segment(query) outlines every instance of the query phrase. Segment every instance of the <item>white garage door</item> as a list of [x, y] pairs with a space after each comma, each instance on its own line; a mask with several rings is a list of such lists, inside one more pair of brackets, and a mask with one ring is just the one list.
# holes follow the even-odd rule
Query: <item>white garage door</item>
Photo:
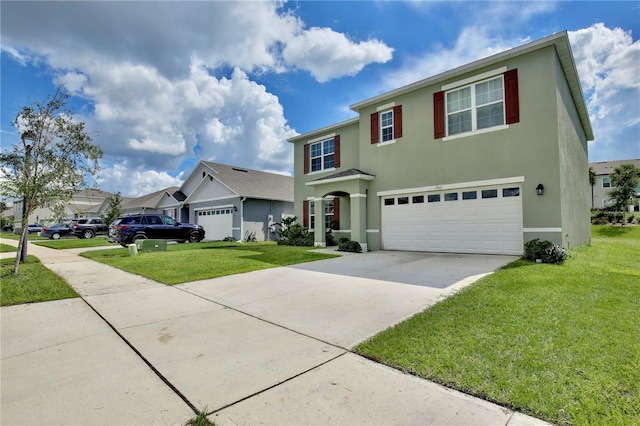
[[205, 239], [210, 240], [221, 240], [228, 236], [232, 236], [232, 229], [233, 209], [227, 208], [220, 208], [218, 209], [214, 209], [202, 210], [197, 212], [197, 224], [202, 225], [205, 231]]
[[387, 250], [399, 250], [467, 253], [506, 254], [522, 255], [523, 250], [522, 207], [522, 199], [519, 185], [502, 186], [475, 188], [382, 197], [382, 236], [383, 248]]

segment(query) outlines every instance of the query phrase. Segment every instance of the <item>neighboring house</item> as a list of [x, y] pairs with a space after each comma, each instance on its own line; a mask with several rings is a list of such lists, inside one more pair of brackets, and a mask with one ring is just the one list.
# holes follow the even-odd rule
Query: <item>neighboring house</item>
[[[121, 204], [122, 214], [149, 213], [159, 213], [168, 215], [181, 222], [199, 224], [205, 228], [205, 240], [221, 240], [227, 237], [242, 240], [252, 237], [259, 241], [270, 240], [276, 238], [274, 223], [280, 222], [282, 218], [293, 215], [293, 177], [204, 161], [200, 161], [181, 187], [171, 187], [137, 198], [125, 198]], [[104, 215], [108, 207], [105, 202], [101, 209]]]
[[[589, 165], [594, 171], [596, 175], [596, 182], [592, 189], [593, 189], [592, 207], [601, 208], [613, 204], [613, 202], [608, 194], [613, 188], [611, 184], [611, 176], [616, 168], [624, 164], [632, 164], [639, 168], [640, 168], [640, 159], [629, 159], [631, 160], [608, 161], [602, 162], [590, 163]], [[635, 206], [630, 206], [630, 209], [638, 211], [639, 208], [637, 200]], [[636, 187], [636, 194], [639, 199], [640, 197], [640, 187]]]
[[230, 236], [239, 241], [252, 237], [259, 241], [270, 240], [276, 237], [274, 223], [280, 222], [282, 218], [293, 215], [293, 178], [289, 176], [259, 171], [204, 161], [200, 161], [179, 189], [172, 196], [175, 200], [173, 204], [166, 202], [162, 207], [167, 210], [174, 209], [179, 213], [178, 220], [202, 225], [205, 230], [205, 240], [220, 240]]
[[[122, 214], [151, 213], [158, 213], [168, 215], [177, 220], [177, 209], [173, 207], [165, 210], [164, 206], [168, 204], [174, 206], [176, 201], [173, 197], [173, 194], [180, 188], [176, 187], [171, 187], [136, 198], [123, 197], [120, 208]], [[103, 210], [105, 215], [109, 205], [104, 205]]]
[[[63, 220], [69, 220], [80, 217], [100, 217], [99, 210], [102, 204], [106, 198], [113, 195], [109, 192], [91, 188], [76, 191], [73, 195], [71, 201], [62, 203], [63, 213]], [[52, 224], [54, 221], [54, 209], [55, 203], [48, 203], [44, 206], [33, 210], [29, 218], [29, 223], [36, 222], [46, 224]], [[17, 199], [14, 203], [14, 216], [16, 221], [15, 226], [20, 227], [22, 216], [22, 201]]]
[[348, 237], [368, 249], [504, 254], [522, 255], [524, 242], [538, 238], [573, 247], [588, 242], [590, 237], [589, 209], [591, 202], [588, 174], [588, 141], [593, 139], [593, 133], [566, 31], [497, 54], [351, 105], [358, 117], [289, 139], [294, 145], [295, 213], [304, 225], [315, 231], [315, 245], [325, 246], [325, 229], [332, 226], [335, 237]]

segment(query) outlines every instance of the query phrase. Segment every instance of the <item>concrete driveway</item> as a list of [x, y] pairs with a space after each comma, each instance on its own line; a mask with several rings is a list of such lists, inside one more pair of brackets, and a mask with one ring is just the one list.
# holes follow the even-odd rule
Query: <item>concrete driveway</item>
[[[29, 250], [76, 288], [90, 308], [84, 309], [74, 300], [2, 308], [2, 423], [166, 424], [183, 422], [191, 409], [205, 410], [217, 424], [492, 424], [510, 425], [541, 424], [537, 420], [366, 360], [348, 351], [358, 342], [419, 311], [514, 258], [510, 257], [438, 255], [390, 252], [374, 252], [289, 267], [265, 270], [168, 287], [71, 254], [33, 246]], [[27, 329], [45, 323], [47, 328], [29, 336]], [[42, 395], [43, 390], [56, 393], [54, 399]]]

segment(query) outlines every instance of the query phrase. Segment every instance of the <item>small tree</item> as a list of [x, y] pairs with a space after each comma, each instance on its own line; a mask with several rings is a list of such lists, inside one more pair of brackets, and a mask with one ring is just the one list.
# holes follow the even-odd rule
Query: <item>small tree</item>
[[635, 200], [636, 189], [640, 181], [640, 168], [639, 168], [632, 164], [624, 164], [615, 168], [614, 172], [611, 176], [611, 186], [614, 188], [607, 194], [616, 202], [614, 203], [616, 210], [623, 212], [623, 224], [625, 221], [625, 217], [628, 204], [629, 205], [634, 205], [636, 201]]
[[12, 124], [21, 136], [21, 142], [15, 143], [11, 149], [0, 153], [0, 187], [3, 195], [22, 200], [24, 204], [21, 234], [13, 273], [17, 274], [20, 261], [26, 261], [26, 242], [28, 217], [34, 209], [48, 202], [52, 203], [71, 199], [73, 192], [86, 184], [86, 176], [95, 176], [99, 169], [99, 160], [103, 153], [100, 147], [91, 143], [92, 139], [85, 131], [85, 123], [74, 121], [72, 111], [65, 109], [69, 95], [60, 89], [52, 96], [48, 96], [44, 102], [35, 101], [32, 106], [24, 106], [18, 114]]
[[66, 217], [65, 212], [65, 207], [63, 202], [58, 201], [54, 203], [52, 210], [53, 219], [54, 223], [58, 223], [63, 222], [63, 221]]
[[122, 197], [119, 191], [114, 194], [109, 196], [108, 196], [106, 200], [108, 204], [108, 209], [106, 213], [102, 218], [104, 222], [108, 225], [112, 223], [121, 213], [121, 207]]

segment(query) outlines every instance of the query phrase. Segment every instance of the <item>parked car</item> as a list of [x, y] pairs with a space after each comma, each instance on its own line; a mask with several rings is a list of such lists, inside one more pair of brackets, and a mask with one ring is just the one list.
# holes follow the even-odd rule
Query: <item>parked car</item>
[[41, 236], [48, 237], [51, 239], [58, 240], [63, 236], [67, 236], [72, 234], [71, 227], [69, 223], [60, 223], [49, 226], [45, 226], [41, 232]]
[[[32, 224], [28, 224], [28, 228], [27, 230], [28, 234], [40, 232], [43, 230], [43, 225], [38, 223], [34, 223]], [[14, 231], [15, 234], [20, 234], [22, 229], [20, 228], [15, 228]]]
[[181, 243], [188, 242], [198, 242], [204, 239], [205, 233], [203, 226], [179, 222], [169, 216], [157, 214], [133, 214], [135, 215], [121, 216], [113, 221], [109, 228], [109, 242], [120, 244], [125, 247], [137, 240], [142, 239], [160, 239], [174, 241]]
[[107, 235], [109, 231], [109, 228], [107, 224], [103, 223], [101, 219], [97, 218], [81, 218], [71, 224], [72, 234], [80, 238], [87, 238], [87, 239], [95, 237], [97, 235]]

